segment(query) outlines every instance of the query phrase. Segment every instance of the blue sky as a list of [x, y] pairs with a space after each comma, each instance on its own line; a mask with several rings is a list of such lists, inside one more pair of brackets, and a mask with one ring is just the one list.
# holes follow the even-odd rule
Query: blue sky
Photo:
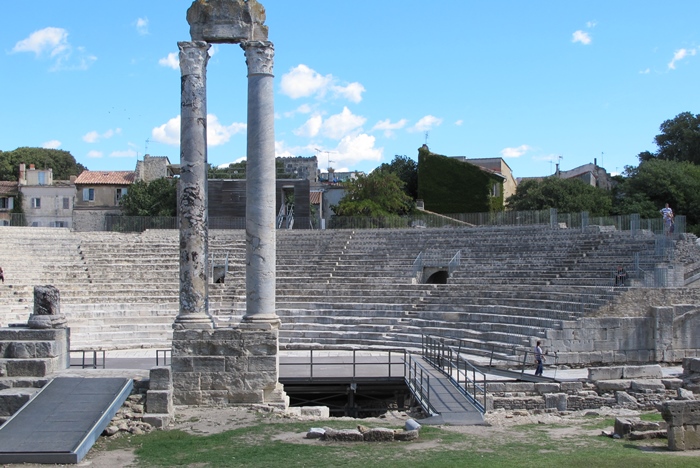
[[[417, 159], [417, 150], [425, 141], [434, 153], [474, 158], [503, 157], [518, 178], [551, 174], [558, 160], [564, 171], [595, 160], [613, 174], [637, 162], [638, 152], [656, 149], [653, 140], [662, 122], [684, 112], [700, 113], [700, 1], [568, 1], [371, 0], [262, 0], [275, 52], [275, 135], [277, 156], [318, 156], [321, 169], [369, 171], [401, 154]], [[121, 0], [117, 2], [38, 0], [4, 2], [0, 34], [0, 71], [4, 102], [0, 116], [0, 150], [8, 151], [24, 145], [65, 149], [91, 170], [133, 170], [136, 160], [146, 153], [179, 162], [180, 71], [177, 62], [177, 42], [191, 39], [185, 15], [192, 0]], [[215, 45], [208, 65], [209, 161], [216, 166], [245, 157], [246, 67], [242, 49], [233, 45]]]

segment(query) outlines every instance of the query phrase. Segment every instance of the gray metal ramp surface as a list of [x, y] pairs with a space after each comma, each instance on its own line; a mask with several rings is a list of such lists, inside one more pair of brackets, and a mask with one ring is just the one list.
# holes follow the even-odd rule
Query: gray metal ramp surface
[[436, 369], [421, 357], [415, 357], [422, 365], [423, 371], [428, 373], [430, 378], [429, 383], [429, 403], [434, 409], [436, 414], [418, 421], [420, 424], [435, 425], [447, 424], [450, 425], [476, 425], [485, 423], [483, 415], [467, 398], [455, 385], [448, 376]]
[[84, 457], [131, 392], [133, 385], [132, 379], [117, 378], [57, 377], [48, 384], [0, 428], [0, 463], [51, 463], [58, 464], [77, 463]]
[[560, 382], [555, 377], [541, 376], [536, 376], [527, 372], [502, 369], [493, 366], [479, 365], [475, 365], [476, 369], [484, 373], [517, 380], [538, 383], [551, 383]]

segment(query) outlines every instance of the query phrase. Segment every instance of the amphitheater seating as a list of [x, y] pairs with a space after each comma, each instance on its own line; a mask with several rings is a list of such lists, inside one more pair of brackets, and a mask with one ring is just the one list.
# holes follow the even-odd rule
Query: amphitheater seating
[[[466, 228], [302, 231], [277, 231], [277, 312], [281, 319], [280, 344], [287, 348], [314, 346], [358, 346], [419, 347], [422, 333], [437, 334], [461, 339], [473, 354], [489, 354], [494, 347], [503, 352], [510, 348], [529, 345], [533, 339], [545, 337], [548, 330], [561, 329], [565, 322], [579, 319], [612, 299], [619, 289], [612, 287], [612, 273], [619, 264], [630, 270], [635, 251], [652, 257], [655, 238], [623, 232], [604, 232], [546, 228], [541, 226]], [[0, 263], [6, 271], [7, 282], [0, 286], [0, 325], [26, 321], [32, 302], [32, 285], [53, 284], [60, 289], [62, 311], [68, 318], [73, 349], [145, 347], [167, 347], [172, 336], [172, 323], [179, 309], [178, 231], [155, 230], [137, 234], [97, 232], [81, 233], [58, 229], [0, 227], [5, 248], [0, 254]], [[225, 282], [209, 285], [209, 309], [219, 327], [238, 322], [245, 311], [245, 232], [238, 230], [211, 230], [209, 252], [214, 264], [229, 264]], [[460, 260], [446, 284], [424, 284], [414, 268], [419, 253], [424, 252], [424, 267], [445, 268], [458, 251]]]

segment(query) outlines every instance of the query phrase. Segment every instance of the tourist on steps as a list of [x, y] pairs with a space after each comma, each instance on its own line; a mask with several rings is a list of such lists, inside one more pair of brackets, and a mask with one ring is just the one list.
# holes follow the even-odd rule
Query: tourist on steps
[[541, 376], [543, 373], [543, 364], [545, 360], [542, 350], [540, 346], [542, 341], [537, 341], [534, 351], [535, 359], [537, 363], [537, 367], [534, 376]]
[[0, 267], [0, 279], [4, 285], [4, 273], [2, 267]]

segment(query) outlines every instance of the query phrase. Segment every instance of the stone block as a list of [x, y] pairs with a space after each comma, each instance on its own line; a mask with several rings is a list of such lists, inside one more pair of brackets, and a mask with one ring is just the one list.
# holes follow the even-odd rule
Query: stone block
[[173, 403], [172, 394], [170, 391], [162, 390], [150, 390], [147, 392], [146, 407], [146, 413], [160, 413], [173, 414]]
[[638, 401], [633, 397], [626, 392], [622, 391], [615, 392], [617, 404], [621, 406], [634, 407], [638, 407]]
[[631, 381], [627, 380], [601, 380], [596, 382], [597, 388], [601, 393], [615, 391], [625, 391], [631, 388]]
[[617, 380], [623, 378], [623, 367], [619, 366], [613, 367], [592, 367], [588, 369], [588, 380], [596, 381], [607, 380]]
[[364, 440], [364, 436], [360, 431], [356, 430], [336, 430], [329, 428], [324, 428], [325, 430], [324, 440], [330, 441], [347, 442], [355, 442]]
[[693, 400], [695, 399], [694, 392], [683, 388], [678, 388], [677, 391], [677, 398], [680, 400]]
[[642, 380], [633, 380], [630, 387], [632, 391], [641, 392], [651, 391], [656, 392], [663, 392], [666, 388], [664, 384], [658, 379], [644, 379]]
[[229, 397], [229, 402], [236, 404], [245, 404], [264, 403], [263, 392], [261, 391], [238, 391], [234, 392], [232, 391]]
[[188, 392], [180, 391], [173, 391], [173, 404], [183, 406], [199, 406], [203, 404], [203, 393], [200, 391], [186, 391]]
[[330, 418], [329, 407], [325, 406], [310, 406], [306, 407], [302, 407], [298, 409], [300, 409], [300, 415], [306, 417], [310, 417], [324, 419]]
[[506, 388], [505, 383], [501, 382], [489, 382], [487, 383], [486, 384], [486, 391], [492, 393], [501, 392], [505, 392]]
[[160, 366], [151, 368], [149, 374], [149, 381], [150, 379], [149, 388], [151, 390], [172, 390], [172, 381], [171, 368], [164, 366]]
[[640, 378], [645, 379], [661, 379], [663, 376], [662, 370], [660, 365], [645, 365], [641, 366], [624, 366], [622, 373], [622, 378], [627, 379], [636, 379]]
[[385, 442], [394, 440], [394, 430], [386, 428], [370, 428], [368, 432], [363, 433], [363, 440], [370, 442]]
[[508, 382], [505, 384], [507, 392], [518, 392], [535, 393], [535, 384], [526, 382]]
[[232, 373], [241, 375], [247, 372], [248, 368], [248, 361], [249, 357], [245, 356], [240, 356], [236, 357], [232, 356], [226, 356], [225, 359], [225, 371], [228, 373]]
[[201, 384], [202, 377], [200, 373], [179, 373], [173, 372], [173, 391], [177, 393], [178, 392], [182, 392], [199, 391], [202, 387], [202, 382]]
[[664, 378], [660, 380], [664, 385], [666, 389], [671, 390], [676, 390], [681, 388], [683, 383], [683, 380], [678, 378]]
[[685, 445], [685, 428], [682, 426], [671, 426], [667, 428], [668, 446], [669, 450], [676, 451], [682, 451], [686, 450]]
[[685, 373], [700, 373], [700, 358], [685, 358], [682, 363], [683, 367]]
[[401, 431], [397, 430], [394, 434], [394, 440], [399, 441], [410, 441], [417, 440], [419, 436], [419, 430]]
[[549, 409], [553, 408], [559, 411], [567, 411], [567, 395], [564, 393], [556, 393], [554, 394], [548, 394], [544, 395], [545, 401], [545, 408]]
[[6, 377], [43, 377], [52, 371], [49, 361], [44, 359], [22, 359], [20, 360], [10, 360], [6, 362]]
[[153, 427], [161, 429], [166, 427], [170, 424], [172, 420], [172, 416], [169, 414], [152, 414], [143, 414], [142, 421], [152, 426]]
[[278, 360], [276, 356], [251, 356], [248, 360], [248, 366], [247, 371], [255, 373], [256, 372], [260, 372], [277, 373], [278, 369]]
[[561, 382], [560, 385], [561, 391], [572, 393], [580, 392], [583, 388], [583, 383], [581, 382]]
[[28, 391], [27, 389], [6, 389], [4, 390], [0, 390], [0, 417], [7, 417], [11, 416], [21, 408], [32, 396], [37, 390]]
[[189, 356], [177, 356], [173, 355], [171, 361], [171, 368], [174, 376], [177, 373], [190, 373], [194, 372], [193, 358]]
[[700, 425], [700, 400], [672, 400], [663, 402], [661, 406], [661, 413], [664, 420], [668, 423], [669, 427], [674, 427], [686, 425]]
[[225, 358], [222, 356], [192, 356], [192, 362], [193, 370], [196, 372], [225, 372]]
[[535, 391], [542, 395], [546, 393], [557, 393], [561, 391], [561, 386], [557, 383], [535, 383]]

